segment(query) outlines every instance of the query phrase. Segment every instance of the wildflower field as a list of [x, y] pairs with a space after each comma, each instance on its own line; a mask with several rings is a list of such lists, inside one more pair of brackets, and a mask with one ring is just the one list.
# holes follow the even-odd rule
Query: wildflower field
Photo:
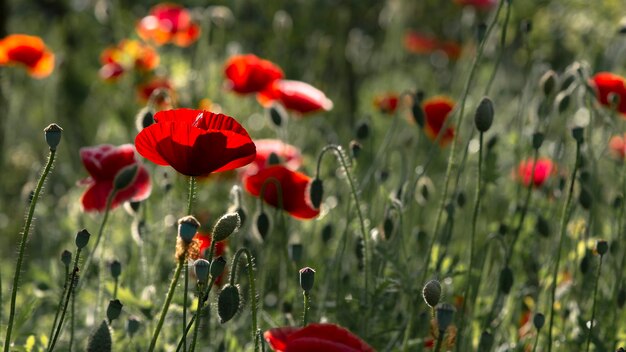
[[467, 351], [625, 351], [626, 327], [626, 2], [573, 0], [240, 0], [232, 1], [0, 0], [0, 345], [3, 351], [282, 351], [286, 352]]

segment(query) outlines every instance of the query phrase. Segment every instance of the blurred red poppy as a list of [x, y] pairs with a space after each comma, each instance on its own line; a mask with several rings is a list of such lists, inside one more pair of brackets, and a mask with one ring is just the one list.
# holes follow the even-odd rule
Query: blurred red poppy
[[135, 148], [132, 144], [126, 144], [118, 147], [106, 144], [92, 147], [85, 147], [80, 149], [80, 157], [90, 176], [80, 181], [79, 184], [89, 186], [88, 190], [81, 196], [81, 202], [83, 210], [87, 212], [98, 211], [104, 211], [108, 197], [113, 190], [113, 181], [116, 175], [122, 168], [135, 164], [139, 164], [138, 172], [134, 180], [130, 186], [117, 192], [111, 204], [111, 210], [126, 201], [130, 201], [137, 202], [145, 199], [151, 194], [151, 184], [148, 172], [136, 157]]
[[282, 205], [283, 209], [296, 218], [305, 219], [310, 219], [316, 217], [320, 211], [310, 207], [306, 200], [306, 191], [311, 179], [305, 174], [291, 170], [281, 165], [276, 165], [261, 170], [255, 175], [248, 176], [243, 179], [244, 188], [250, 193], [255, 196], [260, 196], [262, 187], [265, 182], [266, 184], [263, 194], [263, 200], [267, 203], [275, 207], [280, 207], [276, 185], [268, 179], [274, 179], [280, 184], [282, 196]]
[[241, 167], [248, 164], [254, 160], [256, 155], [255, 146], [245, 129], [233, 118], [223, 114], [216, 114], [208, 111], [187, 109], [176, 109], [157, 112], [154, 117], [155, 123], [143, 129], [136, 137], [135, 144], [138, 152], [146, 158], [159, 165], [170, 165], [181, 174], [189, 176], [207, 176], [212, 173], [230, 170]]
[[333, 103], [322, 91], [304, 82], [288, 80], [275, 80], [266, 89], [257, 95], [257, 100], [265, 107], [271, 106], [272, 103], [276, 101], [281, 103], [286, 109], [303, 114], [315, 112], [322, 110], [328, 111], [333, 108]]
[[381, 112], [387, 114], [394, 114], [398, 108], [399, 102], [399, 95], [396, 93], [387, 93], [376, 96], [374, 99], [374, 106]]
[[106, 80], [114, 80], [120, 76], [125, 72], [134, 68], [143, 71], [150, 71], [154, 69], [158, 66], [160, 59], [158, 54], [155, 49], [148, 45], [135, 40], [131, 40], [125, 39], [115, 46], [107, 48], [103, 51], [100, 57], [100, 61], [103, 65], [99, 72], [100, 76]]
[[256, 174], [260, 171], [270, 166], [268, 163], [272, 153], [278, 157], [281, 164], [290, 169], [295, 171], [302, 165], [302, 156], [299, 149], [292, 145], [285, 143], [278, 139], [261, 139], [254, 141], [256, 148], [256, 159], [250, 164], [242, 169], [244, 177]]
[[264, 337], [272, 349], [277, 352], [317, 352], [321, 351], [328, 352], [374, 352], [375, 350], [365, 342], [348, 330], [335, 324], [323, 323], [325, 324], [310, 324], [303, 328], [291, 327], [285, 327], [270, 329], [264, 333]]
[[607, 72], [601, 72], [593, 76], [590, 83], [596, 90], [597, 98], [602, 105], [610, 106], [609, 97], [610, 95], [615, 94], [619, 99], [619, 104], [616, 109], [622, 114], [626, 115], [626, 80], [625, 78], [615, 74]]
[[245, 55], [236, 55], [229, 58], [224, 67], [224, 72], [227, 79], [227, 88], [235, 92], [242, 94], [252, 93], [261, 91], [274, 81], [284, 77], [283, 71], [275, 64], [267, 60], [262, 59], [252, 54]]
[[498, 2], [498, 0], [455, 0], [455, 4], [456, 3], [463, 6], [470, 6], [475, 8], [479, 10], [489, 10], [495, 6]]
[[431, 54], [439, 50], [446, 54], [450, 60], [457, 60], [461, 54], [461, 46], [457, 43], [453, 41], [441, 41], [437, 38], [429, 34], [422, 33], [408, 29], [404, 36], [404, 47], [408, 52], [419, 55], [426, 55]]
[[[176, 100], [176, 95], [172, 84], [169, 79], [162, 77], [154, 77], [148, 81], [137, 86], [137, 96], [139, 101], [143, 104], [147, 103], [155, 93], [154, 102], [155, 104], [161, 107], [168, 107], [175, 104]], [[155, 94], [158, 91], [164, 94]]]
[[136, 27], [136, 31], [142, 39], [153, 42], [157, 45], [163, 45], [167, 43], [172, 43], [178, 46], [187, 47], [197, 40], [200, 34], [200, 27], [192, 21], [189, 11], [179, 5], [170, 3], [163, 3], [155, 6], [151, 9], [149, 15], [140, 20]]
[[[212, 238], [211, 234], [205, 233], [197, 232], [195, 237], [199, 242], [199, 246], [198, 250], [200, 258], [208, 258], [205, 252], [209, 250], [212, 242]], [[224, 255], [227, 247], [227, 241], [221, 241], [216, 243], [213, 258], [216, 258]], [[227, 275], [226, 267], [224, 271], [216, 280], [214, 285], [221, 286], [222, 282]], [[197, 257], [192, 259], [198, 259]]]
[[617, 135], [612, 137], [609, 142], [609, 149], [612, 156], [617, 159], [623, 160], [626, 154], [626, 134], [622, 135]]
[[[425, 100], [422, 106], [425, 116], [425, 120], [424, 131], [429, 138], [434, 141], [437, 137], [444, 125], [450, 113], [454, 109], [454, 104], [451, 99], [444, 97], [435, 97]], [[454, 127], [448, 127], [445, 131], [441, 132], [442, 135], [439, 141], [440, 146], [445, 146], [451, 142], [454, 138]]]
[[49, 76], [53, 71], [55, 62], [55, 58], [45, 45], [40, 37], [21, 34], [11, 34], [0, 40], [0, 66], [14, 65], [17, 64], [25, 66], [28, 72], [32, 77], [40, 79]]
[[517, 175], [522, 184], [527, 187], [530, 185], [532, 176], [532, 183], [534, 187], [540, 187], [548, 180], [550, 176], [556, 173], [556, 167], [550, 159], [546, 158], [539, 158], [536, 163], [534, 174], [534, 178], [532, 172], [534, 161], [531, 157], [519, 163]]

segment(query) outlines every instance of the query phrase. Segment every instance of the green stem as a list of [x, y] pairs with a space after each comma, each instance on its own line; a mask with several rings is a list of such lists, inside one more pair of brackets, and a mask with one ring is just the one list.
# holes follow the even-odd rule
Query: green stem
[[[183, 302], [182, 313], [183, 344], [183, 351], [187, 351], [187, 344], [185, 331], [186, 327], [187, 316], [188, 292], [188, 265], [185, 259], [183, 276], [184, 276]], [[191, 215], [192, 211], [193, 201], [195, 194], [195, 186], [196, 182], [194, 176], [191, 176], [189, 180], [189, 190], [188, 194], [187, 215]], [[214, 246], [212, 242], [212, 247], [211, 254]]]
[[114, 284], [113, 299], [117, 299], [117, 294], [118, 290], [119, 280], [117, 276], [114, 280]]
[[71, 308], [70, 306], [71, 311], [70, 330], [70, 337], [69, 344], [68, 348], [69, 352], [71, 352], [74, 341], [75, 333], [75, 300], [76, 296], [74, 293], [71, 297]]
[[310, 307], [310, 293], [307, 291], [303, 291], [304, 306], [303, 309], [303, 319], [302, 326], [305, 328], [308, 322], [308, 318]]
[[195, 190], [196, 180], [194, 176], [191, 176], [189, 180], [189, 190], [188, 199], [187, 210], [186, 215], [192, 215], [193, 200], [195, 197]]
[[11, 295], [10, 311], [7, 329], [4, 346], [4, 351], [9, 352], [11, 344], [11, 334], [14, 322], [16, 303], [17, 293], [25, 249], [33, 218], [35, 208], [46, 178], [51, 170], [54, 161], [56, 150], [51, 150], [46, 165], [42, 174], [40, 177], [31, 200], [27, 217], [22, 233], [18, 254]]
[[439, 331], [439, 335], [437, 339], [435, 349], [434, 351], [436, 352], [440, 352], [443, 344], [443, 340], [445, 332], [446, 331]]
[[62, 293], [61, 298], [59, 301], [53, 322], [48, 341], [51, 341], [53, 337], [60, 313], [63, 306], [63, 303], [65, 295], [69, 285], [70, 272], [69, 271], [69, 266], [65, 266], [65, 276], [63, 289]]
[[165, 317], [174, 294], [175, 289], [185, 261], [185, 255], [183, 258], [179, 260], [173, 277], [169, 287], [165, 302], [163, 304], [158, 322], [153, 334], [149, 348], [149, 352], [154, 351], [159, 334], [164, 322]]
[[78, 248], [76, 254], [73, 268], [65, 298], [64, 302], [64, 306], [57, 326], [56, 331], [51, 341], [47, 351], [49, 352], [53, 351], [62, 329], [64, 319], [70, 299], [74, 292], [74, 285], [77, 280], [77, 275], [79, 271], [78, 264], [81, 252], [81, 248]]
[[[203, 285], [199, 283], [198, 286], [198, 303], [196, 312], [194, 316], [198, 316], [202, 310], [204, 302], [204, 294]], [[194, 351], [196, 345], [198, 332], [199, 330], [200, 322], [198, 321], [195, 325], [191, 345], [191, 351]], [[186, 351], [185, 343], [186, 329], [185, 329], [182, 340], [183, 342], [183, 351]]]
[[[183, 341], [186, 337], [194, 323], [198, 318], [200, 314], [201, 310], [199, 308], [194, 314], [187, 325], [179, 342], [177, 346], [176, 352], [180, 351], [182, 347]], [[209, 294], [216, 280], [217, 279], [212, 277], [209, 284], [204, 291], [201, 292], [202, 297], [208, 297]], [[192, 352], [195, 347], [195, 344], [192, 344], [190, 348]], [[199, 326], [200, 323], [199, 320], [197, 325]], [[195, 326], [194, 329], [195, 331]]]
[[508, 24], [510, 18], [511, 10], [511, 5], [509, 1], [503, 0], [507, 5], [507, 8], [504, 21], [502, 27], [501, 35], [500, 40], [500, 50], [498, 54], [492, 74], [488, 83], [485, 90], [485, 95], [488, 95], [496, 76], [499, 67], [505, 50], [507, 30]]
[[250, 252], [245, 248], [240, 248], [235, 254], [232, 261], [229, 281], [231, 285], [235, 285], [239, 259], [242, 254], [245, 254], [247, 262], [247, 270], [249, 283], [250, 287], [249, 292], [249, 301], [251, 302], [252, 336], [254, 342], [254, 350], [255, 352], [259, 351], [259, 342], [256, 338], [257, 326], [257, 297], [255, 285], [253, 258]]
[[536, 351], [538, 344], [540, 334], [540, 330], [537, 330], [537, 332], [535, 340], [533, 346], [532, 352], [536, 352]]
[[547, 351], [551, 352], [552, 350], [554, 315], [554, 308], [556, 291], [559, 263], [566, 230], [566, 226], [568, 221], [568, 217], [576, 175], [580, 161], [580, 151], [581, 147], [580, 143], [577, 143], [576, 148], [576, 159], [575, 166], [572, 172], [568, 195], [563, 207], [561, 216], [559, 244], [556, 255], [557, 255], [552, 278], [552, 285], [550, 305], [550, 321], [548, 331], [548, 347]]
[[586, 347], [586, 351], [589, 352], [592, 334], [592, 329], [593, 331], [595, 317], [597, 298], [598, 285], [602, 267], [603, 259], [603, 255], [600, 255], [600, 260], [597, 275], [595, 282], [595, 285], [593, 299], [592, 312]]

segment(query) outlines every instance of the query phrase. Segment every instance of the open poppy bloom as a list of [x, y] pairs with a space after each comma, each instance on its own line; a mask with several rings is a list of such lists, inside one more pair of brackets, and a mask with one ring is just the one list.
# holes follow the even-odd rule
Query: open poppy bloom
[[29, 74], [34, 77], [39, 79], [44, 78], [50, 75], [54, 68], [55, 59], [53, 54], [47, 48], [40, 37], [22, 34], [12, 34], [0, 40], [0, 66], [14, 65], [17, 64], [25, 66]]
[[624, 135], [617, 135], [612, 137], [609, 141], [609, 149], [612, 156], [617, 159], [623, 160], [626, 154], [626, 134]]
[[254, 141], [256, 148], [256, 157], [254, 161], [246, 167], [242, 169], [244, 177], [256, 174], [261, 170], [271, 166], [269, 163], [271, 155], [274, 154], [278, 157], [280, 163], [290, 169], [295, 171], [302, 165], [302, 156], [299, 149], [292, 145], [285, 143], [278, 139], [261, 139]]
[[[422, 106], [425, 117], [424, 132], [431, 140], [435, 140], [442, 129], [450, 113], [454, 107], [453, 101], [445, 97], [435, 97], [424, 101]], [[439, 143], [442, 147], [450, 143], [454, 138], [454, 127], [448, 127], [444, 132], [443, 130]]]
[[396, 111], [399, 104], [400, 99], [398, 93], [387, 93], [385, 94], [379, 95], [374, 98], [374, 106], [381, 112], [387, 114], [392, 114]]
[[317, 352], [321, 351], [328, 352], [374, 352], [375, 350], [360, 338], [344, 328], [334, 324], [325, 323], [323, 324], [310, 324], [305, 327], [283, 327], [271, 329], [264, 333], [264, 337], [272, 349], [277, 352]]
[[255, 146], [245, 129], [233, 118], [223, 114], [216, 114], [208, 111], [187, 109], [182, 108], [172, 110], [158, 111], [154, 117], [155, 123], [145, 128], [136, 136], [135, 143], [137, 150], [142, 156], [159, 165], [169, 165], [181, 174], [189, 176], [207, 176], [212, 173], [230, 170], [247, 165], [255, 159], [256, 153]]
[[259, 92], [265, 88], [271, 83], [276, 80], [284, 77], [283, 71], [278, 66], [271, 62], [260, 58], [252, 54], [245, 55], [236, 55], [229, 58], [224, 67], [224, 73], [228, 81], [227, 88], [237, 93], [244, 94]]
[[498, 0], [455, 0], [455, 4], [456, 3], [463, 6], [470, 6], [475, 8], [479, 10], [489, 10], [495, 6], [498, 2]]
[[609, 95], [615, 94], [619, 99], [619, 104], [617, 107], [617, 111], [626, 116], [626, 80], [625, 78], [615, 74], [607, 72], [598, 73], [590, 79], [590, 84], [595, 87], [598, 101], [603, 105], [610, 106]]
[[104, 211], [106, 208], [106, 203], [109, 196], [113, 190], [113, 182], [115, 177], [120, 170], [130, 165], [138, 164], [139, 167], [135, 178], [129, 186], [117, 192], [111, 204], [111, 210], [126, 201], [131, 201], [135, 202], [144, 200], [151, 194], [151, 184], [148, 172], [144, 166], [142, 166], [136, 156], [135, 149], [132, 144], [125, 144], [118, 147], [106, 144], [92, 147], [85, 147], [80, 149], [80, 157], [90, 176], [80, 181], [79, 184], [89, 186], [86, 192], [81, 196], [81, 202], [83, 210], [87, 212], [98, 211]]
[[154, 69], [158, 66], [160, 59], [158, 53], [150, 46], [135, 40], [123, 40], [116, 46], [106, 48], [101, 54], [100, 59], [102, 66], [99, 72], [100, 76], [106, 80], [114, 80], [120, 76], [125, 72], [134, 68], [143, 71], [150, 71]]
[[280, 102], [286, 109], [297, 112], [302, 114], [316, 112], [321, 110], [330, 111], [333, 107], [333, 103], [323, 92], [307, 83], [299, 81], [287, 80], [275, 80], [265, 90], [257, 95], [257, 100], [265, 107], [269, 107], [275, 101]]
[[546, 158], [540, 158], [537, 160], [533, 177], [533, 168], [534, 160], [530, 158], [520, 162], [518, 169], [517, 176], [522, 184], [527, 187], [531, 184], [535, 187], [540, 187], [547, 181], [550, 176], [556, 173], [556, 167], [550, 159]]
[[151, 9], [149, 15], [140, 20], [136, 27], [136, 31], [143, 40], [150, 41], [160, 46], [168, 43], [172, 43], [178, 46], [187, 47], [197, 40], [200, 34], [200, 27], [192, 21], [189, 11], [179, 5], [170, 3], [163, 3], [155, 6]]
[[[260, 196], [263, 184], [266, 184], [263, 193], [263, 200], [274, 207], [278, 207], [282, 205], [282, 209], [286, 211], [294, 217], [302, 219], [310, 219], [315, 217], [319, 214], [319, 210], [313, 209], [306, 200], [306, 191], [311, 179], [305, 174], [291, 170], [281, 165], [276, 165], [261, 170], [255, 175], [248, 176], [243, 179], [244, 188], [250, 193], [255, 196]], [[280, 185], [282, 196], [282, 204], [280, 204], [276, 184], [269, 179], [275, 179]]]

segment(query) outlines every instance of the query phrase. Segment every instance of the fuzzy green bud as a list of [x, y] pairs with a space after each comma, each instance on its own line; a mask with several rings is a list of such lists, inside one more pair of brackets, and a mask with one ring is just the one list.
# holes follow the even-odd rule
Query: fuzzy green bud
[[207, 284], [210, 271], [211, 264], [207, 261], [208, 260], [203, 259], [199, 259], [194, 262], [194, 271], [199, 283]]
[[551, 95], [555, 92], [557, 81], [557, 77], [556, 73], [552, 70], [548, 70], [541, 78], [539, 83], [545, 96], [549, 96]]
[[110, 301], [106, 311], [108, 321], [111, 322], [116, 319], [118, 318], [122, 311], [123, 305], [118, 299], [116, 299]]
[[262, 213], [259, 213], [256, 219], [256, 230], [262, 239], [265, 239], [269, 231], [270, 223], [270, 221], [268, 215], [264, 212], [260, 212]]
[[434, 308], [438, 304], [441, 297], [442, 289], [441, 284], [436, 280], [429, 280], [424, 286], [422, 291], [422, 295], [424, 300], [429, 307]]
[[108, 352], [112, 351], [112, 340], [110, 328], [108, 322], [105, 320], [103, 320], [96, 330], [93, 331], [89, 337], [86, 350], [88, 352]]
[[199, 222], [194, 216], [189, 215], [182, 218], [178, 220], [178, 235], [183, 241], [187, 243], [191, 243], [196, 233], [200, 226]]
[[118, 171], [114, 178], [113, 182], [114, 190], [119, 191], [124, 189], [128, 187], [134, 182], [136, 177], [138, 173], [139, 167], [138, 163], [133, 163], [133, 164], [126, 166]]
[[305, 268], [300, 269], [299, 273], [300, 281], [300, 285], [303, 291], [308, 292], [313, 288], [315, 275], [315, 270], [309, 267], [305, 267]]
[[115, 260], [111, 262], [109, 267], [111, 275], [114, 278], [118, 278], [121, 274], [122, 270], [122, 266], [120, 262], [117, 260]]
[[596, 244], [596, 249], [597, 253], [601, 256], [605, 255], [608, 251], [609, 247], [607, 241], [603, 240], [599, 240]]
[[536, 329], [539, 330], [544, 326], [545, 322], [545, 317], [542, 313], [538, 313], [534, 315], [533, 320], [533, 324]]
[[494, 109], [492, 100], [488, 97], [483, 97], [478, 106], [476, 110], [474, 119], [475, 125], [478, 131], [483, 133], [489, 130], [493, 122], [494, 114]]
[[222, 257], [220, 255], [220, 257], [213, 259], [210, 265], [210, 273], [212, 277], [214, 279], [220, 276], [224, 271], [226, 264], [226, 260]]
[[75, 243], [78, 249], [81, 249], [85, 247], [88, 243], [91, 235], [90, 234], [86, 229], [81, 229], [77, 234], [75, 238]]
[[213, 241], [220, 242], [226, 239], [231, 235], [236, 232], [237, 232], [241, 224], [240, 218], [237, 212], [227, 214], [223, 215], [216, 223], [213, 229]]
[[223, 287], [218, 297], [218, 315], [222, 324], [232, 319], [239, 309], [240, 305], [240, 295], [238, 286], [228, 284]]
[[51, 151], [55, 151], [61, 140], [63, 129], [59, 126], [54, 123], [48, 126], [44, 129], [45, 139]]
[[323, 184], [322, 180], [316, 177], [308, 184], [308, 195], [307, 199], [311, 206], [315, 209], [319, 209], [322, 201], [324, 190]]
[[543, 143], [544, 139], [544, 134], [540, 132], [534, 132], [532, 136], [532, 143], [533, 149], [539, 149]]

